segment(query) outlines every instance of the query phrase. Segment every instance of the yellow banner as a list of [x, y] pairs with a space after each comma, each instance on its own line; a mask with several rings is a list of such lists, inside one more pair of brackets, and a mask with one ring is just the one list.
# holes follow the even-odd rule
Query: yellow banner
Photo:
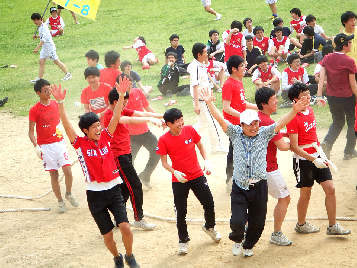
[[55, 2], [60, 5], [84, 17], [86, 17], [95, 20], [97, 11], [100, 3], [100, 0], [56, 0]]

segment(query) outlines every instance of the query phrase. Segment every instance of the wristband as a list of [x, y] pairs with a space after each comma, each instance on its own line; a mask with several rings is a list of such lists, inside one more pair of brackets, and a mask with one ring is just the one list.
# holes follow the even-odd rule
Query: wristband
[[64, 100], [60, 100], [62, 101], [57, 101], [58, 104], [60, 104], [64, 103]]
[[119, 93], [119, 97], [124, 96], [125, 98], [126, 93]]

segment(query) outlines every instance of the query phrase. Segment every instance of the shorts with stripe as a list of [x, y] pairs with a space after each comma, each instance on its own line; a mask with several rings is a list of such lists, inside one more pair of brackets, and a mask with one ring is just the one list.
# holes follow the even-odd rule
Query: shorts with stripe
[[267, 174], [268, 192], [273, 198], [277, 199], [284, 198], [290, 195], [287, 185], [284, 178], [279, 170], [273, 170], [275, 171], [267, 172]]
[[61, 141], [49, 144], [45, 144], [41, 145], [40, 146], [43, 152], [42, 156], [44, 169], [47, 171], [57, 170], [64, 166], [72, 165], [69, 159], [68, 151], [64, 140]]

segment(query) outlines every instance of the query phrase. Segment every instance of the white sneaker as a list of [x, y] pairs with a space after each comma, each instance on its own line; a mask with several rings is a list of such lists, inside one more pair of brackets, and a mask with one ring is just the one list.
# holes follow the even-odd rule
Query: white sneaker
[[216, 91], [217, 93], [221, 93], [222, 91], [222, 90], [220, 86]]
[[66, 207], [64, 202], [62, 201], [63, 202], [58, 202], [58, 212], [60, 213], [64, 213], [66, 211]]
[[326, 234], [331, 235], [344, 235], [351, 234], [351, 231], [349, 230], [347, 230], [342, 227], [337, 223], [330, 227], [327, 227], [327, 229]]
[[242, 244], [240, 243], [234, 243], [234, 245], [232, 251], [233, 255], [236, 256], [242, 253]]
[[147, 223], [146, 219], [143, 218], [143, 219], [139, 221], [135, 221], [134, 223], [134, 227], [136, 228], [140, 228], [146, 230], [150, 230], [154, 229], [156, 225], [148, 222]]
[[254, 255], [253, 250], [254, 249], [243, 249], [243, 257], [250, 257]]
[[221, 146], [218, 146], [211, 149], [211, 154], [217, 154], [224, 153], [228, 153], [228, 149], [220, 147]]
[[72, 75], [69, 73], [67, 73], [63, 79], [61, 80], [66, 81], [72, 78]]
[[178, 255], [186, 255], [188, 252], [189, 245], [187, 241], [186, 243], [179, 243], [179, 246]]
[[33, 84], [34, 84], [39, 80], [41, 79], [38, 77], [37, 77], [34, 79], [29, 81]]
[[285, 237], [281, 231], [277, 232], [275, 232], [271, 234], [270, 243], [275, 244], [281, 246], [287, 246], [292, 244], [292, 241]]
[[216, 228], [212, 228], [206, 229], [205, 224], [202, 225], [202, 230], [205, 232], [210, 236], [213, 241], [218, 243], [221, 239], [221, 236], [219, 232], [214, 229]]
[[76, 200], [73, 194], [71, 193], [67, 195], [66, 193], [65, 198], [70, 202], [72, 206], [77, 207], [79, 206], [79, 204]]
[[222, 16], [222, 15], [218, 13], [217, 12], [216, 17], [214, 20], [220, 20]]

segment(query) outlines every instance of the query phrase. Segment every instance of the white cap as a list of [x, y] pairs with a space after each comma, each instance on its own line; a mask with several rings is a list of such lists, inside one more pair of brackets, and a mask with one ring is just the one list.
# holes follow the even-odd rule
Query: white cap
[[258, 114], [255, 110], [248, 109], [241, 113], [240, 118], [240, 122], [245, 124], [250, 125], [253, 121], [258, 120], [260, 121]]

